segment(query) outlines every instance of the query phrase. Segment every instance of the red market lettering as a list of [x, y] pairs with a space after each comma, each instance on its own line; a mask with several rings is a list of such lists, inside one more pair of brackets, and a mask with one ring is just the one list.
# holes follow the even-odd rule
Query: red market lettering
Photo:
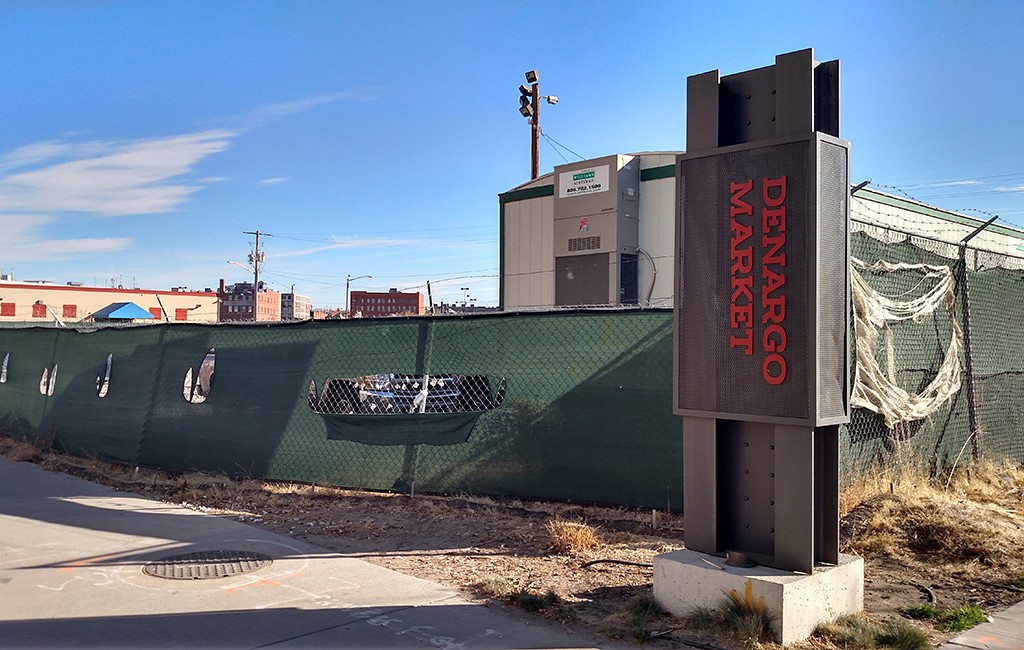
[[786, 286], [786, 208], [787, 178], [785, 175], [775, 179], [763, 179], [762, 238], [761, 272], [763, 281], [761, 289], [762, 324], [766, 325], [762, 337], [762, 349], [766, 354], [762, 366], [762, 376], [765, 382], [771, 385], [778, 385], [784, 382], [788, 371], [786, 358], [782, 353], [786, 351], [788, 336], [785, 328], [786, 314], [786, 296], [782, 293]]
[[742, 182], [732, 182], [730, 186], [730, 255], [731, 261], [730, 282], [732, 291], [729, 318], [730, 328], [734, 331], [729, 340], [730, 348], [741, 348], [746, 355], [753, 355], [754, 342], [753, 321], [754, 298], [752, 290], [753, 284], [753, 247], [750, 241], [753, 234], [753, 226], [740, 220], [740, 217], [749, 217], [753, 215], [753, 207], [743, 197], [753, 189], [753, 180], [749, 180]]

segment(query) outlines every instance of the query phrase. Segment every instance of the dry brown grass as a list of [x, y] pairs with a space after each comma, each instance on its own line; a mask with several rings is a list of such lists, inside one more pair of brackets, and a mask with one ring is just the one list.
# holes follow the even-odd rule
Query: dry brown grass
[[552, 551], [562, 555], [575, 556], [592, 550], [596, 550], [602, 546], [602, 542], [595, 529], [591, 526], [581, 522], [566, 521], [559, 518], [555, 518], [547, 521], [546, 528], [550, 538]]
[[0, 436], [0, 455], [4, 456], [12, 460], [22, 462], [34, 460], [39, 456], [39, 449], [34, 445], [26, 441], [4, 436]]
[[847, 551], [867, 556], [880, 555], [905, 563], [912, 563], [937, 574], [954, 570], [960, 575], [995, 580], [1024, 575], [1024, 559], [1019, 551], [1024, 545], [1024, 532], [1020, 524], [1024, 514], [1024, 468], [980, 463], [954, 474], [947, 489], [943, 480], [929, 481], [925, 473], [911, 469], [894, 473], [867, 475], [843, 491], [844, 544]]
[[[580, 505], [496, 499], [466, 495], [445, 496], [351, 490], [301, 483], [278, 483], [197, 473], [177, 474], [60, 454], [44, 439], [31, 443], [0, 435], [0, 454], [13, 459], [33, 461], [54, 470], [205, 511], [229, 516], [403, 572], [456, 586], [480, 597], [498, 599], [555, 616], [569, 603], [592, 622], [615, 612], [651, 584], [649, 564], [655, 554], [681, 548], [683, 518], [658, 511], [584, 507]], [[900, 615], [901, 608], [922, 598], [912, 586], [931, 585], [943, 605], [954, 606], [978, 601], [990, 612], [1021, 599], [1024, 578], [1024, 468], [978, 463], [932, 482], [927, 468], [904, 464], [897, 469], [863, 471], [841, 491], [844, 551], [864, 555], [868, 577], [865, 602], [876, 624]], [[793, 649], [833, 650], [847, 645], [819, 637]], [[582, 569], [580, 556], [626, 562]], [[640, 638], [621, 622], [622, 634]], [[933, 636], [933, 643], [949, 637]]]

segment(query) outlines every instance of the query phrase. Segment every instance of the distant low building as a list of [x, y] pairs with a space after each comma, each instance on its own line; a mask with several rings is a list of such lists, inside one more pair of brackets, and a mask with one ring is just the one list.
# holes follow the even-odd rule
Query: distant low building
[[312, 320], [340, 320], [343, 316], [343, 310], [336, 308], [316, 308], [311, 310], [311, 316]]
[[499, 312], [500, 308], [496, 306], [479, 306], [471, 303], [461, 302], [446, 303], [442, 301], [433, 306], [433, 313], [437, 315], [457, 315], [480, 314]]
[[253, 283], [238, 283], [227, 286], [222, 278], [218, 293], [220, 300], [219, 318], [220, 322], [254, 322], [277, 321], [282, 320], [282, 306], [281, 293], [263, 288], [258, 291], [254, 291]]
[[403, 315], [421, 315], [425, 314], [424, 297], [421, 292], [410, 293], [400, 292], [396, 288], [386, 292], [352, 291], [350, 295], [350, 317], [377, 317]]
[[15, 281], [7, 274], [0, 282], [0, 323], [55, 324], [69, 326], [77, 324], [106, 323], [130, 324], [139, 323], [215, 323], [218, 317], [217, 294], [210, 289], [202, 291], [190, 291], [182, 286], [168, 291], [131, 288], [88, 287], [76, 282], [58, 284], [42, 281]]
[[309, 320], [312, 316], [312, 305], [310, 297], [292, 293], [281, 293], [281, 319], [286, 321], [293, 320]]

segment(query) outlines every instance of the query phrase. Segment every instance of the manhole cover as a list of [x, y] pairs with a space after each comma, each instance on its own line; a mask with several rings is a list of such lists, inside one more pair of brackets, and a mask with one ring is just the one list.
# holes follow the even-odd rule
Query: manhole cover
[[151, 576], [170, 579], [195, 580], [223, 578], [251, 572], [272, 563], [272, 559], [260, 553], [248, 551], [224, 550], [196, 552], [168, 557], [148, 564], [143, 569], [144, 573]]

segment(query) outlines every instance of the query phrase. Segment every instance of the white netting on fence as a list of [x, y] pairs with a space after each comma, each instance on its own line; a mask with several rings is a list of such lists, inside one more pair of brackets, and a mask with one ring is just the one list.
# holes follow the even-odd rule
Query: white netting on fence
[[[950, 267], [919, 264], [891, 263], [881, 260], [869, 266], [857, 258], [851, 258], [852, 293], [855, 310], [855, 328], [857, 354], [852, 406], [868, 409], [882, 415], [890, 430], [900, 424], [926, 418], [957, 393], [961, 385], [960, 354], [963, 343], [963, 333], [954, 316], [954, 282]], [[891, 324], [907, 321], [922, 322], [927, 316], [938, 317], [936, 311], [944, 307], [949, 319], [951, 334], [945, 357], [932, 381], [919, 393], [912, 393], [897, 385], [895, 366], [895, 344]], [[864, 279], [863, 273], [884, 274], [907, 273], [916, 279], [912, 288], [895, 296], [886, 296], [873, 289]], [[879, 334], [884, 334], [886, 369], [881, 368], [878, 359]]]

